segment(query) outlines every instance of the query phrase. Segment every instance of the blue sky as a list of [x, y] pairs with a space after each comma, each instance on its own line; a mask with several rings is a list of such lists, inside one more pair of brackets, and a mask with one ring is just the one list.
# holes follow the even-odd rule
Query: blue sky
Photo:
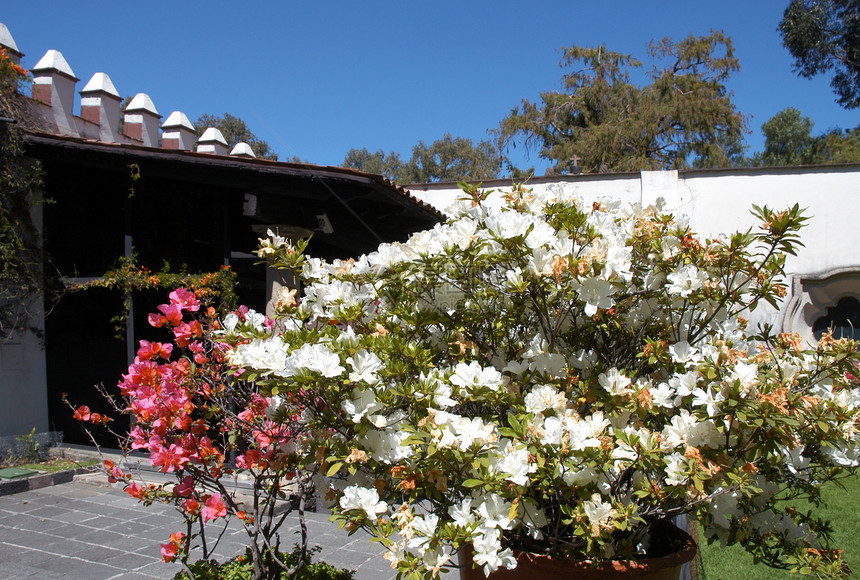
[[[176, 109], [185, 112], [193, 122], [200, 114], [229, 112], [240, 117], [283, 158], [295, 155], [320, 165], [339, 165], [351, 147], [396, 151], [408, 158], [415, 142], [436, 140], [446, 132], [480, 141], [522, 99], [537, 100], [540, 92], [560, 89], [559, 47], [601, 45], [645, 59], [648, 41], [666, 36], [678, 39], [720, 28], [733, 38], [742, 70], [728, 83], [739, 110], [749, 117], [751, 151], [762, 149], [761, 124], [781, 109], [793, 105], [815, 121], [814, 134], [832, 127], [853, 127], [860, 124], [860, 113], [836, 106], [826, 76], [811, 80], [797, 78], [776, 29], [788, 0], [659, 1], [605, 0], [601, 3], [574, 1], [373, 1], [185, 2], [181, 1], [111, 2], [96, 0], [88, 2], [9, 2], [0, 15], [25, 57], [22, 64], [31, 68], [49, 48], [61, 51], [83, 86], [95, 72], [107, 72], [122, 96], [146, 92], [164, 118]], [[518, 166], [547, 166], [532, 153], [528, 158], [518, 149], [510, 156]]]

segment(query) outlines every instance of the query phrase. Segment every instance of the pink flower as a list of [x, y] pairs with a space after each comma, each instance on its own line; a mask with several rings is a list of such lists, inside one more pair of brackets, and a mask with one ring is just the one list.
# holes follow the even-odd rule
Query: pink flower
[[204, 522], [207, 522], [221, 517], [225, 517], [227, 513], [227, 505], [221, 498], [221, 493], [215, 493], [205, 498], [204, 505], [201, 512]]
[[182, 320], [182, 310], [180, 306], [176, 304], [163, 304], [158, 306], [158, 309], [163, 313], [167, 320], [172, 326], [176, 326], [180, 324]]
[[236, 466], [240, 469], [252, 469], [259, 463], [262, 457], [262, 452], [258, 449], [249, 449], [246, 453], [236, 457]]
[[174, 486], [173, 492], [176, 496], [183, 497], [190, 497], [194, 490], [194, 481], [192, 476], [187, 476], [182, 479], [180, 483]]
[[74, 413], [73, 418], [80, 421], [89, 421], [91, 417], [91, 412], [89, 407], [85, 405], [81, 405]]
[[151, 444], [150, 464], [155, 467], [160, 466], [163, 473], [169, 473], [182, 468], [193, 459], [189, 455], [186, 449], [176, 444], [171, 444], [166, 448], [162, 446], [160, 449], [154, 449]]
[[148, 321], [150, 325], [156, 328], [162, 327], [167, 321], [165, 317], [156, 313], [150, 313], [148, 316]]
[[179, 306], [183, 309], [192, 312], [198, 311], [200, 304], [194, 293], [185, 288], [180, 288], [168, 294], [172, 304], [173, 303]]
[[148, 444], [146, 434], [140, 426], [141, 425], [136, 425], [129, 434], [129, 437], [133, 440], [131, 445], [132, 449], [144, 449], [148, 448]]
[[132, 482], [127, 486], [125, 490], [129, 495], [138, 499], [143, 499], [143, 489], [140, 485], [135, 482]]
[[188, 346], [194, 339], [202, 336], [203, 332], [202, 326], [199, 321], [192, 321], [190, 324], [185, 322], [177, 323], [173, 331], [174, 333], [176, 344], [181, 348]]
[[141, 361], [145, 361], [150, 360], [159, 356], [165, 360], [169, 358], [172, 352], [173, 346], [172, 344], [164, 344], [157, 342], [152, 342], [144, 340], [140, 340], [140, 346], [137, 352], [137, 358]]

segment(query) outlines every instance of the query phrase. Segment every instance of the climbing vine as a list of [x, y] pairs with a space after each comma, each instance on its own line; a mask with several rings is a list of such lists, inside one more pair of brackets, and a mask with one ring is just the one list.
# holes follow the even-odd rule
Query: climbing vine
[[0, 49], [0, 343], [7, 341], [28, 330], [40, 332], [32, 323], [33, 312], [41, 307], [46, 285], [43, 266], [46, 262], [39, 232], [33, 221], [32, 210], [41, 202], [42, 174], [40, 163], [25, 156], [22, 132], [32, 123], [23, 90], [31, 81], [28, 72], [11, 60], [5, 50]]
[[101, 288], [120, 291], [122, 295], [122, 311], [110, 319], [119, 334], [124, 332], [132, 306], [134, 293], [149, 290], [162, 290], [169, 291], [179, 288], [186, 288], [194, 292], [198, 299], [214, 307], [222, 316], [237, 308], [238, 298], [236, 292], [237, 276], [229, 266], [223, 266], [219, 271], [195, 274], [188, 273], [181, 269], [173, 273], [168, 263], [159, 271], [155, 272], [144, 266], [137, 264], [134, 256], [119, 258], [115, 267], [98, 278], [69, 286], [68, 291], [72, 292], [95, 288]]

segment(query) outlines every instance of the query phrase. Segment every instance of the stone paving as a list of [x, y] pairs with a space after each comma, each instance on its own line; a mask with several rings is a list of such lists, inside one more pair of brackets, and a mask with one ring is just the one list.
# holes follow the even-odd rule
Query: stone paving
[[[169, 533], [183, 530], [182, 519], [172, 507], [156, 504], [147, 508], [120, 490], [111, 487], [98, 477], [82, 476], [69, 483], [0, 497], [0, 580], [24, 578], [85, 580], [116, 579], [169, 579], [182, 568], [177, 564], [166, 564], [161, 561], [160, 544], [168, 541]], [[309, 545], [318, 545], [323, 549], [315, 557], [336, 566], [356, 571], [355, 580], [390, 580], [396, 575], [381, 556], [382, 549], [360, 532], [350, 536], [329, 521], [325, 513], [308, 513]], [[231, 525], [224, 534], [216, 552], [216, 558], [225, 559], [244, 550], [244, 533], [238, 525]], [[292, 546], [291, 531], [282, 534], [283, 546]], [[298, 529], [297, 519], [292, 519], [290, 531]]]

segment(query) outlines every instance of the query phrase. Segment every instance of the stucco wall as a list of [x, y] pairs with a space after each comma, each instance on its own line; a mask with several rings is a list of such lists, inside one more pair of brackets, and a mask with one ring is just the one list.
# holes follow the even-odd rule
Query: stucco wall
[[37, 433], [48, 431], [48, 410], [44, 352], [36, 336], [29, 332], [0, 346], [0, 423], [0, 436], [29, 434], [34, 427]]
[[[49, 430], [45, 352], [40, 340], [33, 332], [27, 331], [20, 334], [15, 334], [7, 341], [0, 344], [0, 437], [4, 436], [29, 434], [34, 427], [38, 434]], [[37, 297], [35, 303], [30, 306], [29, 310], [32, 315], [27, 324], [39, 330], [44, 331], [44, 320], [41, 297]], [[43, 222], [42, 205], [35, 202], [30, 210], [34, 225], [41, 231]]]
[[[652, 203], [660, 196], [666, 201], [665, 211], [688, 216], [692, 229], [702, 236], [709, 237], [757, 226], [750, 212], [753, 204], [777, 209], [799, 204], [811, 218], [802, 233], [803, 247], [796, 257], [789, 256], [786, 264], [791, 292], [779, 312], [762, 307], [751, 315], [752, 322], [772, 322], [779, 330], [795, 330], [811, 340], [810, 326], [831, 304], [823, 304], [847, 295], [860, 298], [860, 230], [857, 223], [860, 212], [860, 165], [785, 168], [759, 168], [739, 170], [699, 170], [568, 176], [532, 179], [526, 186], [538, 191], [551, 187], [560, 187], [577, 193], [587, 202], [604, 197], [618, 198], [626, 202]], [[406, 186], [412, 195], [443, 212], [461, 194], [455, 183]], [[510, 190], [510, 181], [493, 181], [483, 184], [484, 189]], [[488, 204], [502, 204], [501, 193], [491, 194]]]

